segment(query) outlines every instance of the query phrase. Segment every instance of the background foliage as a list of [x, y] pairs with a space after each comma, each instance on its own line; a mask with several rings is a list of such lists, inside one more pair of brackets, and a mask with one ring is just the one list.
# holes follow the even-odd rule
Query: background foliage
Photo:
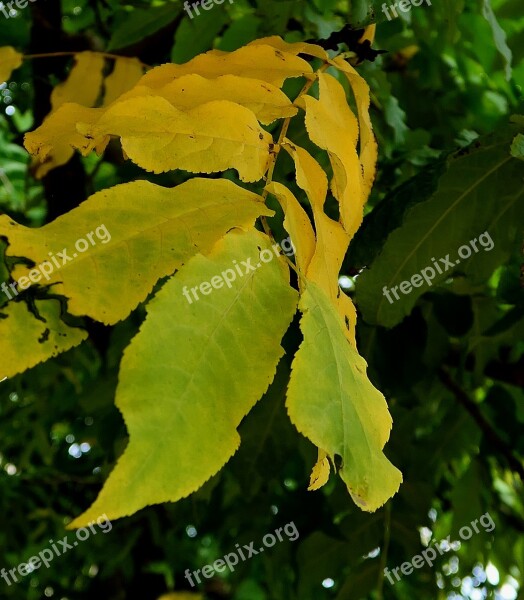
[[[289, 361], [284, 357], [272, 388], [241, 425], [242, 447], [226, 467], [197, 493], [176, 504], [150, 508], [115, 523], [110, 534], [94, 536], [44, 570], [9, 588], [0, 580], [5, 598], [157, 598], [168, 591], [188, 589], [184, 569], [196, 569], [292, 520], [300, 532], [298, 541], [282, 543], [206, 586], [205, 597], [241, 600], [400, 598], [514, 598], [524, 571], [523, 438], [521, 432], [524, 421], [522, 168], [519, 180], [498, 169], [486, 178], [486, 164], [497, 164], [496, 149], [485, 164], [479, 157], [483, 149], [501, 140], [505, 152], [516, 132], [508, 127], [510, 115], [521, 113], [524, 78], [524, 18], [520, 0], [436, 0], [388, 23], [378, 2], [319, 0], [237, 0], [216, 6], [191, 21], [178, 2], [38, 1], [9, 20], [0, 15], [0, 46], [12, 45], [25, 54], [95, 50], [139, 57], [144, 63], [183, 62], [210, 48], [233, 50], [256, 38], [277, 33], [289, 41], [325, 38], [345, 25], [378, 22], [375, 46], [388, 52], [358, 68], [372, 88], [372, 118], [380, 147], [379, 171], [365, 223], [352, 245], [341, 274], [362, 315], [358, 329], [359, 349], [368, 362], [371, 379], [388, 400], [395, 426], [384, 452], [405, 474], [399, 495], [374, 514], [362, 513], [351, 501], [342, 482], [334, 478], [318, 492], [305, 491], [315, 448], [295, 433], [284, 412], [283, 397], [289, 377]], [[146, 314], [142, 307], [113, 327], [93, 326], [89, 342], [0, 385], [0, 566], [12, 568], [65, 534], [65, 523], [90, 505], [127, 442], [127, 433], [113, 399], [121, 355]], [[1, 88], [0, 145], [0, 210], [24, 224], [39, 226], [74, 207], [93, 192], [137, 178], [138, 168], [112, 155], [77, 157], [38, 181], [22, 144], [23, 133], [35, 128], [49, 111], [50, 89], [65, 77], [69, 57], [29, 59]], [[439, 284], [415, 299], [407, 296], [385, 317], [372, 304], [409, 249], [424, 241], [428, 256], [444, 256], [485, 230], [492, 231], [496, 248], [482, 261], [468, 263], [463, 276]], [[439, 559], [434, 569], [422, 568], [392, 587], [381, 575], [384, 566], [395, 567], [421, 551], [425, 539], [458, 539], [458, 530], [489, 510], [497, 526], [492, 535], [483, 532]], [[290, 357], [301, 342], [296, 322], [283, 340]], [[146, 177], [165, 186], [180, 183], [180, 172]], [[281, 181], [291, 172], [291, 161], [278, 161]], [[464, 202], [453, 202], [466, 184], [469, 194]], [[407, 266], [408, 276], [421, 268]], [[428, 237], [431, 222], [438, 225]]]

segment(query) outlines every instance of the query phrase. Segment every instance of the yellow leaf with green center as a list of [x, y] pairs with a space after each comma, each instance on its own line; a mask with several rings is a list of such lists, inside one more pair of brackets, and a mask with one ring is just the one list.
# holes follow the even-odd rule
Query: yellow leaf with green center
[[[227, 180], [194, 178], [174, 188], [164, 188], [146, 181], [127, 183], [96, 193], [77, 208], [40, 228], [27, 228], [16, 223], [6, 215], [0, 216], [0, 235], [9, 238], [8, 256], [27, 257], [37, 265], [47, 265], [29, 280], [29, 275], [34, 269], [21, 264], [15, 267], [11, 277], [18, 281], [23, 276], [22, 285], [52, 285], [52, 292], [68, 298], [68, 310], [72, 315], [87, 316], [107, 324], [112, 324], [126, 317], [140, 302], [144, 301], [159, 278], [171, 274], [197, 252], [205, 253], [233, 227], [252, 227], [258, 216], [274, 214], [264, 204], [261, 197]], [[53, 266], [52, 253], [59, 267]], [[112, 298], [118, 298], [118, 302], [108, 302]]]
[[[221, 469], [238, 448], [240, 439], [237, 429], [241, 421], [267, 389], [275, 374], [277, 364], [283, 352], [280, 342], [296, 311], [297, 294], [289, 285], [289, 271], [282, 259], [277, 257], [267, 237], [254, 229], [246, 233], [235, 230], [219, 241], [208, 256], [197, 255], [169, 280], [147, 307], [148, 315], [139, 332], [125, 351], [120, 370], [116, 402], [124, 417], [130, 436], [129, 444], [93, 505], [71, 524], [71, 528], [82, 527], [101, 514], [113, 519], [130, 515], [148, 505], [178, 500], [194, 492]], [[186, 296], [194, 288], [200, 290], [190, 303]], [[220, 287], [216, 277], [223, 278]]]
[[384, 456], [383, 449], [389, 438], [392, 422], [384, 396], [372, 385], [366, 374], [367, 364], [346, 337], [343, 322], [325, 292], [313, 283], [309, 283], [301, 298], [299, 307], [302, 312], [301, 327], [304, 339], [294, 359], [287, 397], [287, 407], [290, 418], [299, 431], [330, 456], [340, 456], [342, 460], [340, 474], [356, 504], [366, 511], [375, 511], [398, 491], [402, 478], [401, 472]]

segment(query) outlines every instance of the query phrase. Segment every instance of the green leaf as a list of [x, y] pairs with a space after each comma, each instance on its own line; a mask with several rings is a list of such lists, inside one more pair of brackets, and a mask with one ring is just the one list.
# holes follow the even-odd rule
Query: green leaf
[[321, 289], [315, 284], [309, 283], [303, 295], [299, 306], [303, 314], [301, 324], [304, 340], [295, 356], [288, 390], [287, 405], [290, 418], [299, 431], [332, 457], [339, 456], [343, 458], [340, 473], [355, 503], [364, 510], [372, 512], [384, 504], [399, 488], [402, 478], [400, 471], [390, 463], [382, 451], [389, 437], [392, 423], [384, 396], [372, 385], [366, 374], [367, 364], [345, 337], [345, 326], [335, 308]]
[[163, 6], [157, 7], [150, 7], [146, 9], [134, 9], [129, 15], [114, 31], [108, 46], [108, 51], [112, 51], [116, 49], [125, 48], [134, 44], [153, 34], [159, 30], [173, 22], [180, 12], [180, 5], [172, 2], [169, 2]]
[[200, 16], [196, 16], [193, 8], [191, 12], [194, 15], [192, 19], [184, 13], [185, 18], [177, 29], [175, 37], [175, 43], [172, 50], [171, 57], [172, 62], [177, 63], [184, 63], [195, 57], [195, 56], [212, 48], [215, 38], [228, 20], [224, 7], [213, 4], [210, 11], [203, 10], [198, 4], [200, 11]]
[[[240, 439], [236, 428], [267, 389], [275, 374], [277, 364], [283, 353], [280, 341], [292, 319], [296, 308], [296, 292], [288, 285], [288, 268], [273, 253], [273, 260], [264, 265], [259, 250], [274, 253], [266, 236], [252, 229], [248, 234], [233, 231], [217, 244], [208, 257], [197, 255], [171, 279], [148, 305], [148, 315], [139, 332], [125, 352], [121, 367], [116, 402], [123, 414], [130, 436], [129, 445], [93, 506], [70, 526], [80, 527], [104, 512], [110, 520], [132, 514], [147, 505], [179, 500], [195, 491], [221, 468], [237, 450]], [[242, 270], [241, 261], [261, 266], [217, 289], [212, 288], [207, 296], [198, 291], [199, 299], [189, 303], [183, 293], [230, 270], [229, 279], [238, 267]]]
[[[457, 274], [465, 274], [476, 284], [486, 280], [494, 270], [508, 258], [519, 238], [519, 225], [522, 221], [524, 208], [521, 163], [509, 155], [509, 145], [515, 133], [511, 130], [475, 141], [471, 146], [456, 153], [447, 159], [446, 171], [435, 180], [432, 192], [426, 187], [416, 203], [406, 200], [412, 207], [402, 215], [402, 224], [390, 234], [383, 244], [381, 253], [357, 279], [356, 292], [357, 304], [367, 322], [391, 327], [401, 321], [412, 309], [419, 297], [434, 286]], [[433, 280], [431, 271], [427, 271], [427, 277], [419, 287], [412, 286], [406, 295], [398, 286], [430, 266], [436, 274]], [[477, 241], [478, 252], [474, 252], [469, 242], [479, 238], [485, 231], [494, 244], [490, 251], [488, 238], [484, 236], [485, 248]], [[442, 274], [435, 269], [433, 260], [448, 257], [455, 265], [450, 267], [443, 263]], [[460, 259], [457, 252], [461, 246], [469, 246], [472, 253], [470, 258]], [[379, 226], [383, 228], [388, 207], [384, 204]], [[408, 194], [416, 192], [412, 186], [407, 186]], [[384, 286], [388, 289], [392, 303], [387, 298]], [[391, 290], [396, 287], [397, 298]], [[440, 168], [432, 173], [439, 174]]]
[[519, 133], [514, 139], [511, 146], [511, 154], [512, 156], [521, 160], [524, 160], [524, 135]]
[[493, 10], [490, 0], [482, 0], [482, 14], [489, 24], [491, 28], [495, 45], [497, 49], [504, 59], [506, 79], [509, 81], [511, 79], [512, 71], [511, 65], [512, 61], [512, 53], [506, 41], [506, 34], [498, 22]]
[[[144, 301], [158, 279], [171, 274], [198, 251], [205, 253], [233, 227], [252, 226], [259, 215], [272, 215], [260, 197], [227, 180], [194, 178], [174, 188], [166, 188], [141, 180], [119, 185], [95, 194], [77, 208], [42, 228], [27, 228], [15, 223], [7, 216], [0, 216], [0, 233], [9, 239], [8, 255], [28, 258], [38, 265], [47, 262], [48, 279], [40, 278], [40, 285], [53, 285], [53, 292], [69, 298], [68, 310], [72, 315], [87, 316], [107, 324], [112, 324], [126, 317], [140, 302]], [[27, 277], [32, 268], [19, 264], [12, 273], [13, 278]], [[60, 268], [52, 268], [49, 253], [53, 255]], [[77, 249], [78, 240], [84, 240], [83, 250]], [[67, 251], [68, 260], [62, 257], [63, 249]], [[85, 241], [92, 234], [92, 243]]]

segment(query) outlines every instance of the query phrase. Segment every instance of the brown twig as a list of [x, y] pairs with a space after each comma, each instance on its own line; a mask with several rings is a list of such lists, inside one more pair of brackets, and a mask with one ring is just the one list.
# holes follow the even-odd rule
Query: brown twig
[[457, 383], [453, 380], [448, 371], [444, 369], [439, 369], [439, 377], [445, 386], [452, 392], [456, 399], [471, 416], [483, 433], [486, 438], [501, 455], [504, 456], [510, 467], [514, 472], [519, 474], [523, 482], [524, 480], [524, 465], [515, 455], [512, 449], [500, 436], [493, 428], [489, 422], [482, 413], [478, 405], [469, 398], [465, 391], [461, 389]]

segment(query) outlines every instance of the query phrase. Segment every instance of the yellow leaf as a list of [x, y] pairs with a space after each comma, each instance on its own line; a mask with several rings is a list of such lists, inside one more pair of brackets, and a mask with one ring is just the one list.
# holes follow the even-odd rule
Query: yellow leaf
[[143, 65], [137, 58], [127, 58], [123, 57], [115, 59], [114, 69], [111, 74], [106, 78], [104, 83], [105, 87], [104, 106], [108, 106], [123, 94], [135, 86], [143, 74]]
[[310, 138], [316, 145], [328, 152], [333, 170], [332, 192], [339, 202], [341, 223], [351, 239], [361, 224], [363, 217], [364, 195], [362, 169], [356, 149], [358, 138], [358, 122], [348, 105], [344, 88], [333, 76], [323, 73], [318, 73], [320, 89], [319, 100], [306, 95], [302, 98], [306, 108], [305, 124]]
[[207, 103], [187, 112], [178, 110], [162, 97], [136, 97], [116, 103], [106, 111], [95, 126], [78, 124], [77, 128], [87, 137], [83, 152], [88, 153], [94, 145], [99, 143], [109, 134], [121, 137], [122, 148], [132, 161], [146, 170], [159, 173], [175, 169], [182, 169], [195, 173], [209, 173], [222, 171], [234, 167], [243, 181], [252, 182], [261, 179], [267, 169], [269, 158], [269, 145], [272, 141], [271, 136], [261, 128], [252, 112], [237, 104], [227, 101], [216, 101]]
[[[61, 106], [58, 110], [47, 117], [41, 126], [34, 131], [25, 134], [24, 144], [29, 153], [36, 157], [41, 162], [36, 168], [36, 176], [40, 178], [57, 166], [67, 163], [74, 153], [74, 149], [85, 146], [85, 137], [78, 132], [76, 126], [78, 122], [94, 124], [103, 113], [103, 109], [85, 107], [78, 104], [68, 103]], [[102, 152], [109, 141], [109, 135], [101, 139], [96, 147], [97, 151]]]
[[374, 512], [398, 491], [402, 478], [401, 472], [384, 456], [383, 449], [389, 438], [392, 422], [384, 396], [370, 382], [366, 373], [367, 364], [344, 334], [344, 325], [325, 292], [313, 283], [309, 283], [301, 298], [299, 307], [302, 312], [301, 327], [304, 339], [294, 359], [287, 395], [287, 407], [290, 418], [299, 431], [330, 456], [338, 455], [343, 459], [339, 472], [356, 504], [364, 510]]
[[[60, 318], [61, 310], [60, 302], [56, 300], [35, 300], [35, 309], [38, 314], [38, 318], [29, 311], [25, 302], [11, 302], [0, 310], [0, 351], [2, 358], [0, 369], [0, 381], [5, 377], [11, 377], [28, 369], [79, 344], [87, 338], [87, 333], [79, 327], [71, 327], [65, 324]], [[14, 296], [14, 291], [8, 286], [9, 293]]]
[[375, 38], [376, 28], [376, 24], [371, 24], [365, 28], [364, 32], [362, 36], [359, 40], [359, 43], [362, 44], [366, 41], [369, 41], [371, 45], [372, 44]]
[[330, 62], [345, 74], [349, 82], [355, 97], [358, 114], [360, 130], [359, 155], [363, 173], [364, 193], [363, 201], [366, 202], [370, 194], [376, 171], [376, 166], [378, 155], [378, 146], [373, 131], [369, 113], [370, 101], [370, 92], [368, 84], [350, 64], [341, 58], [336, 58]]
[[300, 272], [305, 277], [306, 272], [314, 253], [316, 244], [315, 235], [311, 223], [307, 214], [290, 190], [283, 185], [277, 182], [271, 182], [266, 189], [278, 199], [284, 211], [285, 216], [283, 225], [290, 235], [295, 251], [297, 265]]
[[[36, 178], [42, 178], [51, 170], [68, 162], [74, 154], [74, 141], [82, 140], [76, 131], [76, 115], [82, 115], [86, 120], [94, 119], [94, 114], [84, 109], [94, 105], [99, 97], [103, 78], [102, 73], [104, 66], [104, 57], [98, 53], [88, 52], [83, 52], [75, 55], [75, 64], [64, 82], [56, 86], [51, 95], [52, 110], [43, 123], [41, 127], [37, 129], [37, 145], [45, 145], [45, 152], [39, 156], [41, 163], [36, 166], [35, 173]], [[42, 132], [55, 133], [53, 144], [47, 143], [41, 138]], [[66, 107], [59, 117], [54, 117], [62, 107]], [[74, 103], [75, 108], [71, 108], [67, 103]]]
[[215, 100], [226, 100], [237, 103], [253, 112], [261, 123], [268, 124], [279, 118], [291, 117], [295, 115], [298, 110], [281, 90], [269, 83], [262, 81], [234, 75], [225, 75], [210, 80], [196, 74], [181, 76], [163, 87], [154, 89], [142, 88], [143, 93], [165, 97], [176, 108], [187, 111], [199, 105]]
[[8, 81], [11, 76], [13, 70], [17, 69], [22, 63], [23, 59], [23, 55], [19, 53], [13, 48], [9, 46], [0, 47], [0, 83]]
[[[95, 194], [75, 209], [41, 228], [28, 228], [16, 223], [6, 215], [0, 216], [0, 236], [7, 237], [9, 244], [6, 254], [11, 257], [26, 257], [38, 265], [48, 264], [30, 279], [39, 285], [52, 285], [52, 292], [68, 298], [68, 312], [74, 315], [87, 316], [107, 324], [112, 324], [126, 317], [140, 302], [144, 301], [159, 278], [171, 274], [197, 252], [206, 253], [233, 227], [252, 227], [258, 215], [273, 215], [259, 196], [225, 179], [193, 178], [174, 188], [164, 188], [143, 180], [119, 185]], [[11, 274], [14, 280], [29, 276], [32, 268], [18, 263]], [[119, 302], [108, 302], [108, 298], [119, 298]]]
[[321, 59], [326, 61], [329, 60], [329, 56], [325, 49], [317, 45], [304, 42], [289, 43], [285, 41], [279, 36], [272, 36], [263, 38], [250, 42], [247, 46], [262, 45], [266, 45], [271, 46], [279, 50], [287, 53], [296, 55], [299, 54], [307, 54]]
[[349, 245], [349, 236], [340, 223], [333, 220], [324, 213], [324, 206], [328, 185], [326, 175], [318, 163], [306, 150], [287, 140], [282, 146], [293, 158], [295, 165], [297, 183], [306, 193], [312, 207], [314, 217], [317, 241], [315, 251], [306, 273], [307, 279], [318, 284], [328, 296], [346, 325], [345, 331], [348, 339], [355, 347], [356, 310], [350, 298], [346, 296], [339, 286], [338, 278], [342, 263]]
[[[102, 135], [86, 143], [85, 137], [77, 131], [77, 124], [82, 123], [81, 127], [92, 135], [101, 117], [111, 108], [117, 104], [129, 99], [155, 96], [165, 98], [176, 108], [185, 112], [213, 100], [228, 100], [236, 103], [251, 111], [261, 123], [268, 124], [276, 119], [293, 116], [297, 113], [297, 109], [282, 91], [270, 84], [261, 81], [226, 75], [213, 80], [205, 79], [198, 75], [185, 75], [161, 88], [152, 89], [139, 85], [124, 93], [106, 108], [86, 108], [76, 104], [65, 104], [49, 116], [40, 127], [24, 136], [27, 150], [41, 161], [50, 161], [50, 153], [55, 159], [53, 165], [67, 162], [75, 149], [82, 149], [84, 153], [89, 152], [94, 145], [97, 152], [101, 153], [105, 148], [109, 140], [109, 135]], [[50, 169], [45, 163], [37, 168], [37, 176], [41, 177]]]
[[310, 483], [308, 489], [309, 491], [313, 491], [319, 489], [326, 484], [329, 479], [330, 471], [330, 464], [328, 456], [324, 450], [318, 449], [318, 457], [317, 462], [314, 466], [310, 478]]
[[72, 102], [90, 107], [95, 104], [99, 96], [103, 79], [102, 73], [105, 62], [103, 55], [96, 53], [87, 51], [75, 54], [75, 64], [71, 70], [66, 80], [55, 87], [51, 95], [51, 99], [52, 111], [55, 111], [58, 107], [67, 102]]
[[312, 67], [305, 61], [292, 54], [286, 53], [271, 46], [261, 45], [255, 46], [249, 45], [229, 53], [208, 52], [197, 56], [185, 64], [165, 64], [151, 70], [142, 77], [139, 84], [152, 88], [161, 87], [169, 83], [174, 79], [189, 74], [197, 74], [210, 79], [225, 75], [234, 75], [266, 81], [280, 88], [286, 78], [304, 76], [312, 73]]

